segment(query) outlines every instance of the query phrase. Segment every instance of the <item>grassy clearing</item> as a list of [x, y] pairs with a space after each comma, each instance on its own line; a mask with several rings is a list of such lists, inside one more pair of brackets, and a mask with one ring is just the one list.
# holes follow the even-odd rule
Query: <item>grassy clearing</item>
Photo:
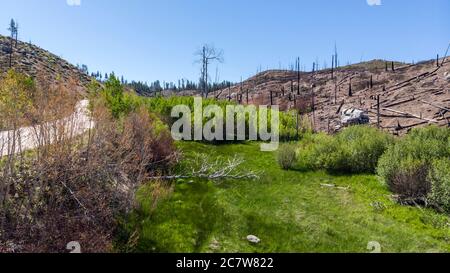
[[[450, 237], [449, 218], [431, 210], [401, 206], [391, 201], [389, 191], [372, 175], [331, 175], [324, 172], [303, 172], [282, 170], [277, 163], [275, 153], [261, 153], [256, 143], [213, 146], [205, 144], [184, 142], [177, 145], [189, 156], [196, 152], [228, 156], [240, 155], [246, 158], [245, 168], [264, 171], [259, 181], [227, 181], [217, 185], [207, 181], [178, 181], [172, 194], [158, 204], [156, 209], [151, 208], [152, 201], [147, 189], [143, 188], [138, 196], [143, 208], [131, 216], [126, 227], [128, 231], [139, 235], [131, 250], [138, 252], [368, 252], [367, 245], [369, 241], [377, 241], [381, 244], [383, 252], [450, 252]], [[246, 236], [252, 234], [261, 238], [261, 244], [253, 245], [246, 241]], [[321, 184], [333, 184], [339, 187], [325, 187]]]

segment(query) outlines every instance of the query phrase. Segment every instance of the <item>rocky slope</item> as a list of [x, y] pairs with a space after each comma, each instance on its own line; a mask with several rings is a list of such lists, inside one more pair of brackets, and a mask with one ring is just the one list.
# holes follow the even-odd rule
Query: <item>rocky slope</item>
[[[71, 84], [72, 89], [75, 85], [76, 92], [85, 92], [88, 85], [91, 80], [89, 76], [82, 72], [76, 67], [59, 57], [43, 49], [31, 44], [18, 41], [17, 44], [13, 41], [12, 68], [19, 72], [23, 73], [38, 79], [44, 78], [52, 83], [58, 79], [59, 79], [65, 84]], [[11, 42], [10, 38], [0, 35], [0, 75], [10, 69], [10, 60]]]

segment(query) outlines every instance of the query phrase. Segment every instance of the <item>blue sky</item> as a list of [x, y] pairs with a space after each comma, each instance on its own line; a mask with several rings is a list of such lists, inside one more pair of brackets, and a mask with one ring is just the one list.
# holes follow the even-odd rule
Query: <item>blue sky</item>
[[[175, 81], [182, 77], [195, 80], [199, 78], [198, 64], [194, 63], [194, 52], [204, 43], [211, 43], [224, 50], [225, 63], [219, 65], [220, 79], [236, 81], [253, 75], [260, 66], [264, 69], [286, 67], [299, 56], [303, 65], [309, 70], [317, 57], [321, 66], [326, 62], [330, 65], [335, 41], [338, 47], [341, 64], [377, 58], [383, 58], [404, 61], [431, 59], [438, 53], [443, 54], [450, 40], [450, 0], [368, 0], [374, 2], [381, 1], [381, 5], [369, 5], [367, 0], [144, 0], [82, 0], [79, 6], [68, 5], [67, 1], [74, 2], [79, 0], [1, 0], [0, 23], [5, 26], [0, 28], [0, 34], [7, 34], [7, 25], [11, 17], [17, 19], [20, 25], [19, 39], [30, 41], [74, 63], [86, 64], [91, 70], [114, 71], [130, 80], [152, 81], [156, 80]], [[211, 69], [215, 79], [216, 64]]]

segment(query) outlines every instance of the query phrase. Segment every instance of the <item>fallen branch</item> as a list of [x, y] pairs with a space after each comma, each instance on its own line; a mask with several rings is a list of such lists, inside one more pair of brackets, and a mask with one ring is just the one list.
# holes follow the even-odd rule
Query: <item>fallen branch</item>
[[196, 178], [212, 180], [233, 179], [251, 179], [251, 180], [260, 178], [258, 173], [252, 171], [248, 171], [244, 172], [237, 169], [244, 163], [244, 160], [235, 156], [234, 158], [225, 160], [219, 157], [214, 160], [210, 160], [206, 155], [197, 155], [194, 159], [190, 161], [193, 166], [189, 172], [181, 173], [183, 174], [164, 176], [150, 177], [149, 180], [165, 180], [188, 179], [192, 179]]

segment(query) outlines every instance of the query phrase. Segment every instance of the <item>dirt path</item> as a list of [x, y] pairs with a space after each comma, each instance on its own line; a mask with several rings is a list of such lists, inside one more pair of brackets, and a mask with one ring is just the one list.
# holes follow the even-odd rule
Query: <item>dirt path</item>
[[[70, 116], [62, 120], [57, 121], [31, 127], [24, 127], [14, 131], [4, 131], [0, 132], [0, 157], [18, 153], [22, 151], [31, 150], [39, 146], [42, 142], [41, 136], [44, 134], [50, 134], [50, 137], [45, 138], [50, 140], [48, 144], [50, 144], [54, 142], [56, 135], [56, 130], [51, 130], [59, 124], [64, 124], [64, 128], [69, 136], [73, 137], [81, 135], [94, 126], [94, 124], [90, 117], [90, 114], [88, 108], [89, 100], [83, 100], [77, 103], [75, 112]], [[52, 132], [55, 136], [51, 136]], [[15, 142], [15, 146], [11, 144]]]

